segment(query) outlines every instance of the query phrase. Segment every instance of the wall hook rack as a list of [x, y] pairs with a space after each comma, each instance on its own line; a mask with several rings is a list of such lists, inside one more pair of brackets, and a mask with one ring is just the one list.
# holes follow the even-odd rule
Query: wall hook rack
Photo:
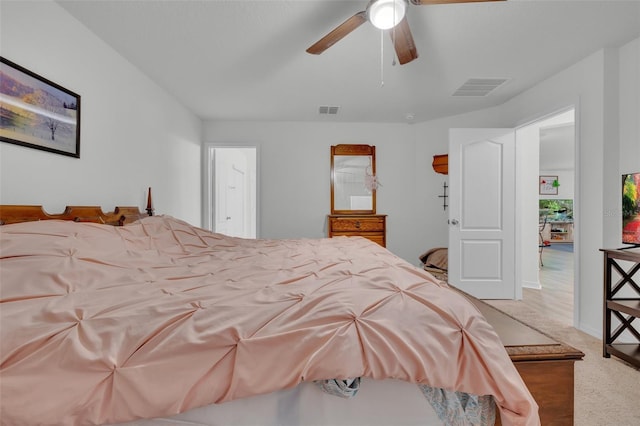
[[443, 195], [440, 195], [437, 197], [442, 198], [443, 198], [443, 208], [446, 212], [446, 210], [448, 206], [448, 202], [447, 204], [448, 198], [447, 191], [448, 187], [447, 182], [444, 182], [443, 185]]

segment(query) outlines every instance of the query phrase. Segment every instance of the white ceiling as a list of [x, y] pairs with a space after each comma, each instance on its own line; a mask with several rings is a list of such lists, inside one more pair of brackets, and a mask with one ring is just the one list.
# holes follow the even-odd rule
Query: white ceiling
[[[388, 34], [382, 35], [368, 22], [320, 55], [310, 55], [304, 50], [352, 15], [366, 8], [367, 0], [235, 0], [146, 0], [130, 1], [108, 0], [83, 1], [57, 0], [67, 11], [201, 118], [208, 120], [349, 121], [362, 122], [419, 122], [498, 105], [603, 47], [617, 47], [640, 36], [640, 0], [511, 0], [502, 2], [408, 6], [408, 19], [419, 54], [419, 58], [405, 65], [392, 65], [392, 48]], [[452, 93], [469, 78], [508, 78], [508, 82], [485, 97], [451, 97]], [[340, 106], [338, 115], [318, 115], [318, 108], [324, 106]]]

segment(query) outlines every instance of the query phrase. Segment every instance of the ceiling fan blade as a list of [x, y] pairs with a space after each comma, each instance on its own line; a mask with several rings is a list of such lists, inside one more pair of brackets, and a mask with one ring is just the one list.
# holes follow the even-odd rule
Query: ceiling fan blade
[[400, 65], [405, 64], [417, 58], [418, 56], [417, 50], [410, 30], [406, 16], [405, 16], [395, 28], [389, 30]]
[[320, 54], [354, 30], [367, 21], [366, 11], [362, 11], [357, 13], [348, 19], [326, 35], [321, 39], [306, 50], [309, 54]]
[[479, 2], [502, 1], [507, 1], [505, 0], [410, 0], [411, 3], [415, 5], [420, 5], [443, 4], [466, 3]]

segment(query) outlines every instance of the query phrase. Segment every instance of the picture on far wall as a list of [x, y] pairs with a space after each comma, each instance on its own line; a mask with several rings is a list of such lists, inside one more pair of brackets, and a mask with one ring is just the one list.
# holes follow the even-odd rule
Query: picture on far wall
[[0, 140], [6, 142], [78, 158], [80, 157], [80, 96], [0, 56]]
[[539, 178], [539, 195], [558, 195], [558, 188], [559, 184], [558, 180], [558, 176], [544, 176], [540, 175]]

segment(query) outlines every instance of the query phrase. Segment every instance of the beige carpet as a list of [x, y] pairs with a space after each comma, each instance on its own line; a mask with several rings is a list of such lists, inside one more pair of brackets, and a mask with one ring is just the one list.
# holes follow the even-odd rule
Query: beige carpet
[[640, 426], [640, 370], [617, 358], [613, 357], [607, 359], [602, 356], [602, 340], [544, 317], [525, 305], [522, 301], [500, 300], [484, 300], [489, 304], [543, 332], [580, 350], [585, 353], [584, 360], [575, 363], [575, 426]]

